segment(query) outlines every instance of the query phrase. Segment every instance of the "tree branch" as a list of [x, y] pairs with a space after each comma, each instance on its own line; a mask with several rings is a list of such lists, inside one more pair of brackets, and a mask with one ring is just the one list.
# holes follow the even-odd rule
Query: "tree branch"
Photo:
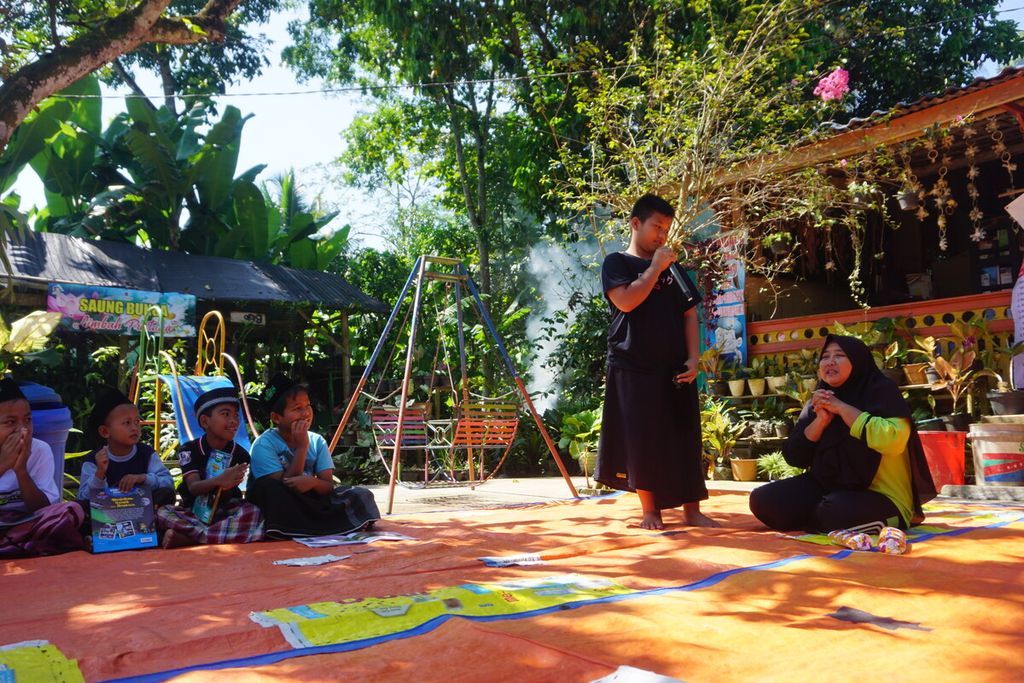
[[188, 17], [163, 17], [171, 0], [142, 0], [138, 5], [108, 20], [98, 27], [20, 69], [0, 86], [0, 153], [5, 148], [15, 130], [38, 103], [123, 54], [129, 53], [145, 43], [189, 44], [206, 41], [217, 42], [224, 40], [226, 20], [243, 0], [210, 0], [198, 14]]
[[151, 109], [155, 110], [156, 108], [131, 74], [123, 65], [120, 59], [116, 58], [110, 63], [117, 73], [128, 86], [130, 90], [143, 99], [143, 100]]

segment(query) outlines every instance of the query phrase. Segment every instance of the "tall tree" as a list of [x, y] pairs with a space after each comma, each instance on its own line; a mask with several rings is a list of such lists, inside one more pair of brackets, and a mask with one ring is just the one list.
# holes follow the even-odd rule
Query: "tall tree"
[[121, 56], [147, 44], [188, 45], [204, 42], [222, 42], [227, 32], [228, 19], [243, 0], [210, 0], [196, 13], [184, 15], [174, 14], [168, 10], [172, 0], [141, 0], [129, 7], [107, 0], [97, 0], [67, 5], [57, 2], [22, 4], [16, 1], [3, 0], [0, 9], [6, 20], [0, 26], [0, 79], [0, 152], [4, 149], [19, 125], [40, 102]]
[[312, 4], [310, 22], [291, 26], [296, 45], [285, 51], [285, 57], [303, 76], [319, 76], [338, 83], [359, 82], [369, 86], [392, 86], [407, 83], [422, 84], [410, 98], [420, 110], [421, 121], [446, 134], [435, 139], [444, 146], [443, 155], [450, 163], [449, 168], [436, 168], [446, 204], [459, 209], [476, 237], [480, 285], [485, 294], [491, 291], [490, 255], [495, 237], [508, 213], [502, 212], [504, 200], [511, 197], [500, 190], [507, 182], [506, 161], [495, 154], [494, 139], [503, 119], [509, 115], [505, 94], [494, 79], [506, 73], [503, 62], [507, 55], [497, 38], [505, 13], [490, 3], [464, 3], [453, 0], [400, 2], [392, 0], [329, 0]]
[[[148, 43], [112, 62], [109, 69], [103, 71], [104, 80], [113, 84], [125, 84], [139, 95], [151, 96], [155, 93], [145, 93], [136, 82], [139, 71], [146, 71], [158, 76], [163, 104], [174, 113], [177, 109], [176, 97], [188, 95], [190, 103], [200, 99], [213, 100], [217, 94], [224, 94], [229, 83], [257, 78], [269, 63], [266, 54], [269, 48], [269, 40], [253, 27], [269, 22], [272, 12], [284, 4], [281, 0], [245, 0], [231, 16], [225, 27], [224, 39], [220, 42], [179, 45]], [[200, 11], [203, 0], [171, 0], [174, 13], [188, 15]]]

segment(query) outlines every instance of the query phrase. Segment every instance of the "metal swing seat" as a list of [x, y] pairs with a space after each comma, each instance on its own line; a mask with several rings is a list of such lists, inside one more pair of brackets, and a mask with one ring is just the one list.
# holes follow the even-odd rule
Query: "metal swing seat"
[[[403, 415], [397, 406], [383, 404], [391, 395], [379, 400], [366, 393], [374, 404], [368, 411], [376, 455], [390, 476], [392, 472], [389, 464], [400, 431], [402, 439], [398, 448], [400, 455], [412, 455], [418, 460], [422, 458], [422, 477], [414, 480], [403, 478], [401, 456], [395, 478], [399, 484], [409, 487], [479, 485], [498, 473], [513, 445], [518, 428], [520, 405], [506, 396], [495, 399], [467, 394], [468, 401], [455, 406], [452, 419], [431, 419], [424, 403], [407, 405]], [[443, 350], [446, 369], [451, 367], [447, 346], [440, 335], [432, 366], [436, 370], [439, 353]], [[486, 472], [485, 454], [492, 451], [501, 451], [496, 464]], [[465, 452], [467, 468], [456, 467], [456, 454]], [[449, 388], [455, 394], [455, 381], [448, 372]], [[459, 474], [468, 472], [468, 478], [462, 479]], [[434, 392], [433, 381], [427, 391]]]
[[[409, 406], [402, 418], [400, 453], [422, 456], [424, 474], [422, 481], [412, 481], [401, 478], [401, 462], [395, 479], [403, 486], [448, 486], [467, 485], [473, 487], [483, 483], [498, 473], [513, 446], [519, 423], [519, 405], [510, 402], [478, 401], [460, 407], [456, 420], [430, 420], [422, 406]], [[394, 406], [376, 406], [369, 411], [371, 429], [373, 433], [375, 453], [391, 475], [389, 463], [399, 434], [399, 409]], [[463, 470], [454, 466], [456, 452], [466, 452], [469, 476], [467, 480], [460, 479], [457, 473]], [[496, 464], [487, 472], [484, 457], [487, 451], [501, 451]]]

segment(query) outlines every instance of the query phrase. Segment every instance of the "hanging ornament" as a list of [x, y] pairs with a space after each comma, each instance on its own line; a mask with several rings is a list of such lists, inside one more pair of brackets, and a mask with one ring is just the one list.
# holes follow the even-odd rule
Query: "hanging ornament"
[[946, 232], [947, 226], [946, 215], [952, 215], [956, 207], [956, 203], [952, 196], [952, 191], [946, 179], [948, 168], [945, 164], [940, 167], [937, 180], [930, 193], [935, 203], [937, 214], [937, 222], [939, 237], [938, 244], [940, 251], [946, 251], [948, 247], [948, 241]]
[[972, 224], [971, 240], [977, 243], [985, 239], [986, 235], [981, 226], [984, 215], [979, 207], [978, 200], [980, 194], [975, 183], [980, 174], [980, 170], [975, 161], [978, 149], [974, 144], [967, 143], [964, 150], [964, 155], [968, 162], [967, 179], [968, 177], [967, 192], [971, 200], [972, 206], [969, 216]]
[[1000, 159], [1002, 165], [1008, 174], [1011, 191], [1015, 189], [1014, 172], [1017, 168], [1017, 164], [1012, 161], [1012, 156], [1009, 152], [1003, 138], [1004, 137], [1002, 131], [998, 129], [998, 125], [993, 117], [987, 122], [986, 127], [994, 143], [992, 149]]

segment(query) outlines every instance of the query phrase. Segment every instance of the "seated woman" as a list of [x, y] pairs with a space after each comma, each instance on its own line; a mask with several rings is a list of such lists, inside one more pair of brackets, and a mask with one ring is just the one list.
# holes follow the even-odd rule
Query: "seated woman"
[[757, 488], [750, 494], [750, 511], [768, 527], [783, 530], [799, 529], [824, 533], [842, 528], [876, 534], [883, 525], [906, 529], [924, 518], [921, 505], [937, 495], [910, 412], [896, 384], [881, 374], [869, 350], [859, 339], [831, 334], [826, 339], [819, 360], [819, 385], [784, 445], [783, 456], [793, 466], [807, 468], [806, 473]]

